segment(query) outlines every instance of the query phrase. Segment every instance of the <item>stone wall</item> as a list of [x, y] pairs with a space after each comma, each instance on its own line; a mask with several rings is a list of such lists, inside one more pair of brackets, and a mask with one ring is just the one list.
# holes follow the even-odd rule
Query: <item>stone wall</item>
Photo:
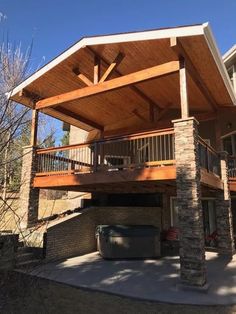
[[200, 173], [200, 169], [198, 147], [198, 122], [193, 118], [174, 121], [175, 139], [176, 176], [177, 194], [177, 202], [179, 217], [180, 241], [180, 249], [181, 281], [185, 284], [190, 284], [198, 286], [204, 285], [206, 281], [205, 250], [205, 241], [203, 225], [203, 216], [201, 200]]
[[52, 260], [59, 259], [77, 255], [87, 254], [96, 250], [95, 230], [97, 225], [104, 224], [114, 224], [153, 225], [158, 227], [161, 229], [161, 208], [145, 207], [103, 207], [101, 208], [91, 208], [80, 214], [74, 214], [50, 226], [47, 231], [46, 252], [46, 260]]
[[217, 191], [216, 200], [216, 214], [217, 224], [218, 246], [218, 250], [219, 254], [226, 254], [232, 256], [235, 250], [234, 247], [233, 224], [231, 204], [231, 198], [230, 194], [228, 176], [227, 153], [225, 152], [220, 153], [221, 173], [222, 180], [224, 184], [224, 190]]
[[21, 182], [20, 193], [20, 224], [23, 229], [30, 226], [34, 225], [37, 220], [38, 216], [38, 207], [39, 193], [39, 189], [35, 188], [32, 188], [33, 179], [35, 174], [37, 165], [37, 161], [35, 157], [35, 152], [36, 148], [31, 146], [26, 146], [23, 151], [22, 166]]

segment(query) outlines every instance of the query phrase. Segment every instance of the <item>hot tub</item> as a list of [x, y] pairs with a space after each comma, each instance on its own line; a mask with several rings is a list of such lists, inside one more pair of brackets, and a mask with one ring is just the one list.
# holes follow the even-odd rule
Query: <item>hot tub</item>
[[106, 259], [134, 258], [143, 258], [160, 257], [160, 232], [158, 228], [153, 226], [147, 225], [99, 225], [96, 230], [97, 246], [99, 252], [102, 257]]

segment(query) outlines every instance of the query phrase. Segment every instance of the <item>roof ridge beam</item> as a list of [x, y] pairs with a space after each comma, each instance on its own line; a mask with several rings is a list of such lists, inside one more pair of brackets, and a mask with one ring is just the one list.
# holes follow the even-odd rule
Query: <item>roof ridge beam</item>
[[122, 87], [131, 86], [137, 83], [168, 75], [179, 71], [180, 67], [180, 61], [171, 61], [166, 63], [135, 72], [116, 78], [100, 83], [90, 86], [78, 89], [51, 97], [41, 100], [36, 103], [36, 109], [41, 109], [58, 105], [63, 103], [96, 95], [104, 93], [110, 91], [122, 88]]

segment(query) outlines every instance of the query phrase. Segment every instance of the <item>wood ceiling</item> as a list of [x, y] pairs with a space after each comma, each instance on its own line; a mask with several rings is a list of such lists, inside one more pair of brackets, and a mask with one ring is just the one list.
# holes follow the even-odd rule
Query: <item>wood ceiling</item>
[[[62, 103], [52, 108], [44, 108], [43, 112], [86, 130], [91, 131], [95, 129], [104, 128], [104, 135], [118, 134], [128, 130], [143, 129], [154, 127], [172, 110], [176, 113], [180, 107], [179, 72], [157, 78], [85, 98]], [[115, 78], [168, 62], [179, 60], [178, 54], [171, 46], [169, 37], [164, 39], [105, 44], [88, 46], [80, 49], [28, 85], [25, 92], [12, 96], [14, 100], [27, 106], [33, 106], [28, 97], [34, 97], [38, 99], [43, 99], [88, 86], [78, 76], [79, 72], [88, 79], [87, 83], [94, 81], [94, 56], [100, 60], [100, 76], [101, 78], [118, 55], [120, 59], [118, 66], [112, 71], [107, 80]], [[183, 37], [178, 40], [191, 61], [205, 88], [211, 99], [220, 107], [232, 105], [232, 101], [210, 50], [203, 35]], [[190, 110], [196, 112], [209, 112], [214, 110], [211, 104], [196, 80], [189, 73], [187, 79]], [[163, 111], [151, 113], [158, 116], [162, 112], [161, 118], [151, 121], [150, 117], [150, 103], [154, 111], [159, 107]]]

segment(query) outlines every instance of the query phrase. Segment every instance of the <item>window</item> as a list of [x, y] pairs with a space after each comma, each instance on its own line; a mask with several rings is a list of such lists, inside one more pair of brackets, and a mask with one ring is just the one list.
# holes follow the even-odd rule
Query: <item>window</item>
[[234, 87], [235, 90], [236, 88], [236, 66], [234, 65], [231, 66], [231, 67], [227, 69], [228, 74], [233, 87]]
[[216, 232], [216, 216], [215, 205], [215, 201], [212, 199], [203, 199], [202, 202], [203, 213], [204, 223], [204, 231], [206, 236], [207, 236], [211, 235], [215, 230]]
[[179, 223], [178, 222], [178, 213], [177, 202], [177, 198], [175, 197], [171, 197], [171, 226], [174, 227], [178, 227]]
[[[216, 220], [215, 203], [214, 199], [203, 199], [202, 202], [203, 215], [205, 236], [206, 235], [207, 236], [211, 234], [215, 231], [216, 231]], [[178, 215], [177, 198], [172, 196], [171, 201], [171, 226], [174, 227], [178, 227], [179, 223], [178, 222]]]
[[235, 133], [224, 137], [223, 140], [223, 144], [224, 150], [228, 152], [230, 156], [231, 155], [236, 156], [236, 135]]

